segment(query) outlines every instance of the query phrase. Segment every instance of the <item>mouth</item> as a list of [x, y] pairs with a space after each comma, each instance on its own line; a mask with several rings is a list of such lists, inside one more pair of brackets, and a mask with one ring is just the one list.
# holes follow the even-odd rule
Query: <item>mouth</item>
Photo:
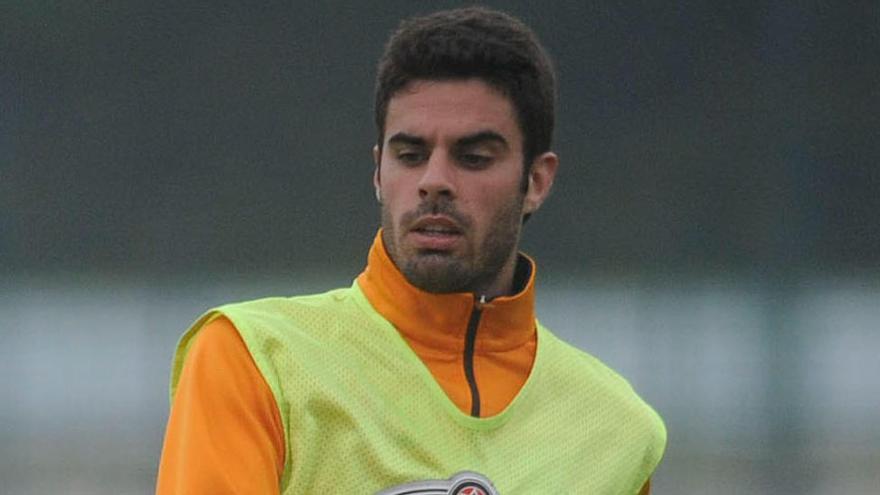
[[444, 216], [428, 216], [420, 219], [414, 224], [410, 230], [411, 237], [417, 249], [435, 251], [446, 251], [451, 250], [463, 235], [463, 231], [456, 222], [449, 218]]

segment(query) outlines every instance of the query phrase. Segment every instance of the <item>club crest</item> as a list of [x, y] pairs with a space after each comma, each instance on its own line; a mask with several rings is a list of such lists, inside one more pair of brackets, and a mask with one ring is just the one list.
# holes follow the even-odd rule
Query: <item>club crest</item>
[[375, 495], [500, 495], [491, 482], [485, 477], [477, 473], [465, 471], [461, 472], [446, 480], [427, 480], [408, 483], [380, 491]]

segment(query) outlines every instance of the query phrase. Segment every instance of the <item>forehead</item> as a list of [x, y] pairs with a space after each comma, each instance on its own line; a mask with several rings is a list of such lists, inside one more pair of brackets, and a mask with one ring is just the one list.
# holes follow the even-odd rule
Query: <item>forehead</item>
[[428, 140], [454, 138], [484, 131], [494, 131], [519, 148], [522, 138], [513, 105], [509, 98], [498, 90], [479, 79], [439, 81], [416, 80], [397, 92], [389, 101], [385, 123], [385, 138], [401, 132], [422, 137]]

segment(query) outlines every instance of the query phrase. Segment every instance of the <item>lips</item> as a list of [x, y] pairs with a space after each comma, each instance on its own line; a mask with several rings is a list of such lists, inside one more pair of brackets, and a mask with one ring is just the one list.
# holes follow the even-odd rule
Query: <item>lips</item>
[[449, 217], [432, 215], [420, 218], [410, 229], [410, 234], [416, 248], [435, 251], [444, 251], [452, 249], [462, 236], [462, 230], [456, 222]]

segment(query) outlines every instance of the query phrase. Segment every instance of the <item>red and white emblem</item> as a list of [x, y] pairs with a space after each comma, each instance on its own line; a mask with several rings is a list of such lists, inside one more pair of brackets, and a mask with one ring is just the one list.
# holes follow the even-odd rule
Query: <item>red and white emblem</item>
[[457, 474], [446, 480], [427, 480], [408, 483], [380, 491], [376, 495], [451, 495], [500, 495], [491, 482], [484, 476], [474, 472], [465, 471]]

